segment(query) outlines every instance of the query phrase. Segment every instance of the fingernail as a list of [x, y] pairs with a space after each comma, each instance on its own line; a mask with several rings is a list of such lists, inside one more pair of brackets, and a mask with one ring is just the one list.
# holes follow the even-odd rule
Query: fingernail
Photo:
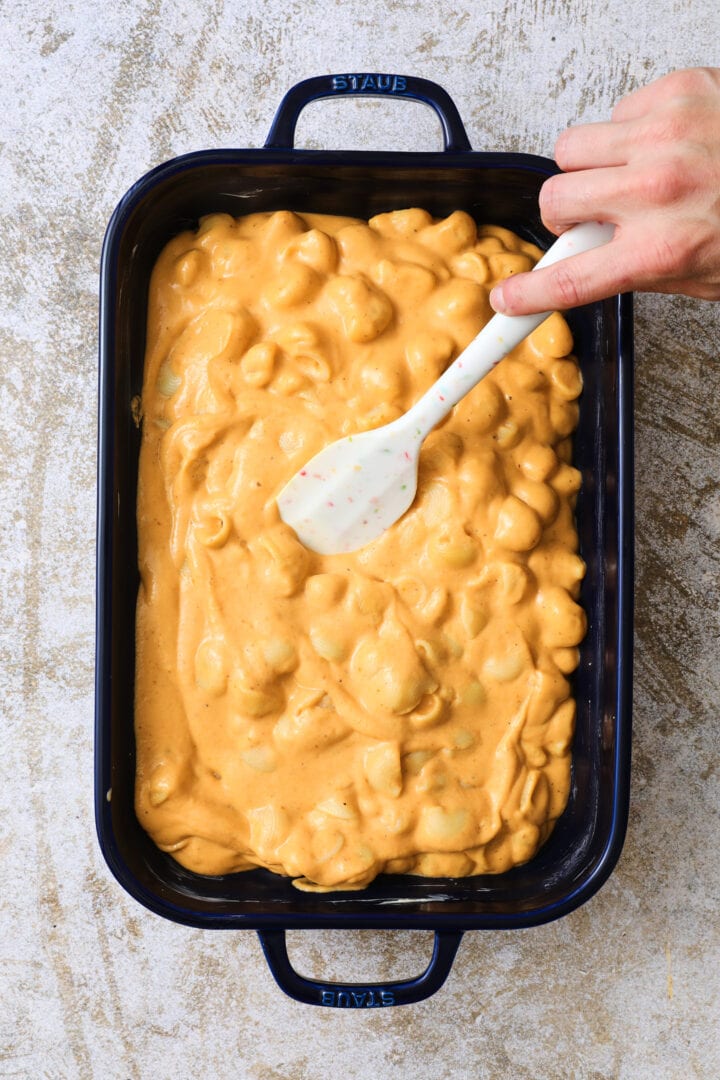
[[491, 291], [489, 295], [489, 301], [492, 308], [497, 312], [504, 313], [505, 309], [505, 304], [504, 291], [502, 285], [496, 285]]

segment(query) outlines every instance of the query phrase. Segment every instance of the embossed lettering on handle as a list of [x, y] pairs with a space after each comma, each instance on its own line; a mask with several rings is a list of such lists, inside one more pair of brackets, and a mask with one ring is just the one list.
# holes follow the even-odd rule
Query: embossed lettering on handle
[[399, 93], [407, 90], [407, 77], [392, 74], [366, 73], [356, 74], [335, 75], [330, 77], [332, 89], [337, 92], [348, 91], [355, 93], [368, 93], [372, 91], [378, 91], [382, 93]]
[[370, 989], [364, 990], [356, 987], [345, 989], [327, 989], [321, 991], [320, 1004], [326, 1006], [342, 1008], [366, 1008], [390, 1006], [395, 1004], [395, 995], [392, 991]]

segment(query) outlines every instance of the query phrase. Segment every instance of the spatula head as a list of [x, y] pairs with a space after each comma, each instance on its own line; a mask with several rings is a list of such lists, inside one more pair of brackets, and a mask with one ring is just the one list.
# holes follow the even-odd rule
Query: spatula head
[[322, 554], [339, 554], [359, 549], [378, 537], [406, 511], [414, 500], [417, 484], [417, 456], [420, 438], [413, 439], [404, 428], [396, 429], [392, 424], [383, 428], [350, 436], [329, 445], [308, 462], [284, 487], [277, 500], [281, 518], [293, 528], [301, 542], [310, 549]]

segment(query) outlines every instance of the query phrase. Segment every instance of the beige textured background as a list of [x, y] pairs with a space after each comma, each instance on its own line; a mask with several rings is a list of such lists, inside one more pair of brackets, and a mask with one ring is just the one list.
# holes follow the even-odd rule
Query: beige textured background
[[[604, 119], [616, 97], [676, 66], [720, 62], [720, 18], [715, 0], [459, 0], [448, 6], [433, 0], [114, 1], [0, 3], [0, 425], [0, 771], [0, 1077], [305, 1080], [318, 1076], [522, 1079], [720, 1077], [720, 667], [718, 663], [720, 542], [720, 307], [670, 298], [640, 298], [637, 308], [637, 609], [634, 767], [630, 829], [622, 861], [602, 892], [578, 912], [537, 931], [467, 934], [448, 983], [436, 997], [415, 1007], [351, 1014], [296, 1005], [275, 988], [253, 932], [196, 932], [151, 916], [115, 885], [98, 852], [92, 819], [92, 760], [97, 273], [103, 230], [117, 200], [140, 173], [175, 154], [208, 146], [261, 146], [281, 94], [300, 77], [342, 70], [400, 71], [436, 79], [453, 94], [475, 148], [551, 153], [555, 134], [570, 121]], [[417, 933], [308, 932], [291, 934], [292, 955], [305, 973], [355, 979], [416, 974], [427, 961], [430, 936]], [[418, 105], [343, 102], [312, 106], [298, 128], [303, 146], [439, 147], [438, 123]]]

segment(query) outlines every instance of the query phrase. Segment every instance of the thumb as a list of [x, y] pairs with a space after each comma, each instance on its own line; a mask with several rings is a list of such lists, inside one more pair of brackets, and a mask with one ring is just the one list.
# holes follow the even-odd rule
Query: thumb
[[564, 259], [549, 267], [509, 277], [494, 287], [489, 296], [490, 303], [495, 311], [511, 316], [571, 308], [599, 300], [630, 289], [633, 284], [633, 275], [629, 272], [630, 260], [621, 239], [615, 238], [608, 244], [588, 252]]

